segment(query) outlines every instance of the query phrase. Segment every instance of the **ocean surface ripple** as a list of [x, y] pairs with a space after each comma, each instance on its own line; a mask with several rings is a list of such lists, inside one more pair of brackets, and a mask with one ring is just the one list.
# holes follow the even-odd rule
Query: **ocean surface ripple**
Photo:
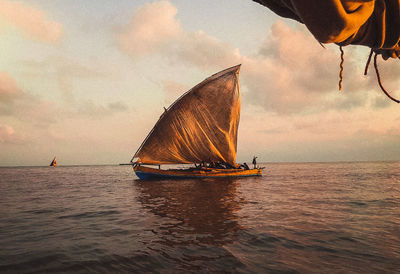
[[263, 177], [236, 179], [222, 179], [139, 181], [129, 166], [107, 166], [33, 167], [0, 168], [0, 273], [102, 273], [106, 272], [203, 273], [328, 273], [399, 273], [400, 261], [400, 162], [363, 162], [355, 163], [266, 163]]

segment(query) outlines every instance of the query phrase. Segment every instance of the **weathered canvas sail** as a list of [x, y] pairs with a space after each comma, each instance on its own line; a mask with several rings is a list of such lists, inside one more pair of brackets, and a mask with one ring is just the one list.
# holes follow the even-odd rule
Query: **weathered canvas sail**
[[220, 161], [235, 164], [237, 144], [237, 134], [240, 115], [240, 97], [239, 76], [240, 64], [220, 72], [206, 79], [184, 94], [165, 111], [133, 157], [138, 158], [138, 162], [145, 164], [168, 164], [187, 163], [216, 162]]

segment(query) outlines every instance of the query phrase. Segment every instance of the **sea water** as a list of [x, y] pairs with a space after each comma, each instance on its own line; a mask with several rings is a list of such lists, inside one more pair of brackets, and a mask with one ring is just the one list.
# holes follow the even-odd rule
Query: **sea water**
[[308, 273], [399, 273], [400, 265], [400, 162], [365, 162], [361, 163], [265, 163], [264, 176], [238, 179], [222, 179], [139, 181], [129, 166], [22, 167], [0, 168], [0, 273], [19, 273], [62, 272], [70, 273], [125, 272], [188, 273], [198, 272], [269, 273], [273, 272]]

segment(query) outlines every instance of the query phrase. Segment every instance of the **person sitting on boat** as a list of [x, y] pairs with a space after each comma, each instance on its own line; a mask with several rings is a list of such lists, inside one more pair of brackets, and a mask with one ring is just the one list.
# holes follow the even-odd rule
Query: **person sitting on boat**
[[246, 162], [245, 162], [240, 166], [242, 167], [246, 170], [249, 170], [250, 169]]
[[216, 164], [216, 168], [221, 169], [226, 169], [226, 167], [222, 164], [224, 163], [218, 162]]
[[254, 156], [252, 162], [252, 163], [254, 167], [255, 170], [256, 168], [256, 163], [257, 165], [256, 159], [259, 157]]

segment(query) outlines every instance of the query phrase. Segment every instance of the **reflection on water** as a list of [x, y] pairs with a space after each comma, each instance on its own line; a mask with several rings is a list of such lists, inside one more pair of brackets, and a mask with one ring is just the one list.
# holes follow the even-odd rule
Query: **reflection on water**
[[135, 184], [140, 192], [138, 199], [142, 205], [156, 215], [164, 218], [167, 217], [169, 222], [162, 224], [159, 228], [154, 230], [154, 233], [159, 236], [161, 240], [173, 245], [175, 243], [174, 238], [179, 237], [181, 232], [187, 237], [186, 240], [180, 239], [177, 243], [182, 244], [186, 244], [192, 241], [198, 243], [217, 244], [221, 244], [232, 241], [234, 234], [240, 227], [238, 220], [237, 213], [244, 200], [236, 194], [237, 184], [236, 179], [197, 179], [174, 181], [170, 180], [156, 181], [144, 181], [136, 180]]
[[69, 167], [51, 168], [0, 168], [0, 273], [91, 273], [95, 272], [106, 273], [186, 273], [190, 272], [257, 273], [297, 272], [304, 273], [397, 273], [400, 268], [400, 163], [335, 163], [285, 164], [268, 164], [263, 177], [231, 179], [140, 181], [133, 179], [131, 168], [118, 166]]
[[204, 269], [201, 264], [207, 261], [220, 266], [214, 269], [234, 270], [236, 266], [242, 266], [241, 262], [236, 258], [223, 246], [235, 241], [236, 232], [241, 229], [237, 214], [244, 202], [243, 198], [237, 194], [238, 182], [236, 178], [222, 179], [211, 179], [192, 179], [175, 181], [171, 180], [153, 181], [135, 181], [135, 185], [139, 194], [137, 198], [144, 208], [161, 218], [158, 226], [153, 226], [154, 240], [160, 245], [156, 246], [153, 242], [152, 250], [159, 252], [168, 251], [164, 255], [175, 262], [174, 268], [178, 270], [197, 270]]

